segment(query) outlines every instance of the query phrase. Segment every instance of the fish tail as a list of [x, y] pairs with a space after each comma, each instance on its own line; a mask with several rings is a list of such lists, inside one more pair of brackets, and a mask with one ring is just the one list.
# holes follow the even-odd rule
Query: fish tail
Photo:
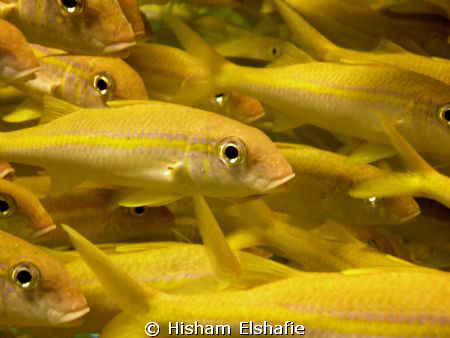
[[278, 11], [290, 28], [292, 32], [294, 41], [303, 49], [312, 54], [318, 60], [326, 58], [323, 55], [331, 55], [331, 51], [335, 55], [339, 49], [336, 45], [325, 37], [305, 20], [301, 15], [296, 12], [284, 2], [281, 0], [274, 0]]
[[441, 174], [428, 164], [394, 127], [381, 112], [378, 116], [392, 144], [397, 151], [405, 166], [409, 171], [405, 173], [390, 173], [366, 180], [362, 181], [354, 186], [349, 192], [351, 196], [358, 198], [383, 197], [390, 197], [404, 195], [431, 198], [450, 208], [450, 178]]
[[234, 65], [223, 57], [200, 36], [183, 22], [175, 17], [168, 18], [168, 24], [185, 50], [197, 58], [202, 65], [211, 73], [211, 82], [209, 85], [216, 89], [222, 88], [224, 84], [224, 78], [226, 66], [233, 67]]

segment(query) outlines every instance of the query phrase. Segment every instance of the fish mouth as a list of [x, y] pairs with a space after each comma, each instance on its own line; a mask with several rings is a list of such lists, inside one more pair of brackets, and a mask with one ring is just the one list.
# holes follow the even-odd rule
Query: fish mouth
[[251, 117], [248, 118], [243, 121], [245, 123], [252, 123], [260, 119], [266, 115], [265, 112], [262, 112], [262, 113], [255, 116]]
[[267, 192], [274, 192], [274, 190], [278, 191], [279, 190], [284, 191], [282, 190], [286, 190], [289, 186], [286, 184], [285, 183], [295, 177], [295, 173], [293, 173], [280, 179], [274, 180], [269, 182], [266, 187], [265, 190]]
[[108, 54], [113, 53], [119, 52], [129, 48], [135, 45], [136, 45], [136, 41], [132, 41], [134, 42], [127, 42], [119, 43], [108, 46], [103, 49], [103, 52]]
[[422, 213], [421, 212], [420, 210], [419, 210], [414, 213], [408, 216], [402, 217], [399, 218], [399, 224], [401, 224], [409, 221], [413, 219]]
[[52, 309], [48, 310], [49, 319], [50, 322], [56, 324], [63, 324], [74, 321], [81, 318], [82, 317], [90, 311], [90, 307], [85, 307], [84, 309], [77, 311], [76, 311], [65, 313]]
[[40, 237], [47, 233], [56, 229], [56, 225], [53, 224], [41, 230], [37, 231], [34, 234], [33, 232], [32, 238], [35, 238]]

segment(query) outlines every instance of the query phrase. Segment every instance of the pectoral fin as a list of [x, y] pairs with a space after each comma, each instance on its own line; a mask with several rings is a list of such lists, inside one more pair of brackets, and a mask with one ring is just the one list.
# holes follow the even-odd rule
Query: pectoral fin
[[354, 149], [352, 153], [349, 157], [349, 161], [355, 163], [371, 163], [383, 159], [389, 158], [395, 156], [397, 153], [393, 147], [368, 141], [364, 142], [355, 149]]
[[42, 104], [38, 101], [31, 98], [27, 98], [17, 107], [15, 111], [3, 117], [3, 121], [10, 123], [18, 123], [25, 122], [31, 120], [40, 118], [42, 113]]
[[82, 108], [75, 105], [69, 103], [65, 101], [49, 96], [45, 96], [43, 100], [43, 111], [41, 121], [40, 119], [40, 124], [44, 124], [71, 113], [72, 113]]
[[76, 176], [74, 176], [56, 169], [46, 169], [51, 180], [51, 189], [50, 196], [56, 196], [68, 191], [75, 187], [84, 182], [84, 179]]
[[195, 211], [198, 221], [199, 230], [209, 258], [212, 266], [218, 277], [225, 281], [232, 281], [236, 279], [241, 272], [241, 266], [239, 260], [226, 241], [222, 231], [204, 198], [200, 196], [193, 196]]
[[159, 194], [154, 192], [150, 190], [129, 190], [125, 189], [117, 193], [116, 199], [119, 205], [125, 207], [151, 206], [153, 207], [166, 205], [179, 199], [184, 196], [178, 195], [171, 195]]

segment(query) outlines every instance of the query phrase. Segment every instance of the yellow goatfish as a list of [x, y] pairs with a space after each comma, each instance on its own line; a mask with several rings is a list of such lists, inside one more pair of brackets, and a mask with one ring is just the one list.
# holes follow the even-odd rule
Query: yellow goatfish
[[118, 100], [144, 100], [148, 99], [145, 86], [139, 74], [122, 60], [118, 58], [109, 58], [97, 56], [83, 56], [61, 55], [59, 56], [47, 56], [39, 58], [40, 68], [35, 79], [13, 84], [19, 89], [31, 97], [32, 99], [27, 100], [13, 112], [3, 117], [5, 122], [22, 122], [40, 117], [43, 96], [48, 95], [53, 96], [82, 107], [106, 107], [107, 101]]
[[373, 196], [363, 199], [354, 198], [348, 195], [351, 188], [360, 182], [387, 173], [373, 165], [353, 163], [345, 156], [303, 145], [276, 143], [277, 147], [292, 167], [296, 177], [290, 182], [291, 190], [272, 196], [266, 196], [265, 201], [276, 211], [290, 214], [299, 219], [312, 221], [316, 223], [323, 223], [329, 219], [345, 224], [362, 225], [375, 225], [396, 224], [408, 221], [420, 213], [420, 209], [412, 197], [377, 198]]
[[3, 179], [0, 179], [0, 230], [6, 231], [22, 238], [29, 239], [39, 237], [55, 229], [56, 227], [51, 217], [37, 198], [30, 191], [25, 188]]
[[277, 188], [282, 188], [294, 175], [290, 166], [267, 136], [258, 130], [222, 116], [193, 108], [155, 101], [116, 101], [113, 108], [95, 109], [79, 108], [50, 97], [44, 97], [44, 121], [66, 114], [46, 124], [26, 129], [0, 134], [0, 157], [15, 162], [43, 167], [50, 173], [54, 193], [66, 191], [86, 180], [128, 188], [117, 198], [122, 206], [161, 205], [187, 195], [201, 195], [225, 198], [239, 198], [270, 193]]
[[281, 15], [283, 16], [293, 32], [294, 36], [301, 46], [308, 48], [307, 52], [314, 56], [315, 59], [324, 61], [350, 63], [378, 63], [397, 67], [417, 72], [436, 79], [450, 85], [450, 60], [441, 58], [418, 55], [405, 51], [400, 51], [392, 53], [375, 53], [356, 51], [339, 47], [335, 45], [311, 26], [292, 9], [287, 6], [284, 2], [280, 0], [275, 1]]
[[340, 46], [353, 49], [366, 51], [375, 48], [381, 39], [386, 38], [413, 52], [427, 55], [427, 54], [444, 57], [449, 57], [450, 47], [447, 43], [447, 39], [449, 32], [448, 22], [434, 18], [430, 20], [418, 17], [408, 17], [402, 18], [401, 16], [391, 17], [383, 13], [372, 10], [369, 5], [359, 0], [348, 0], [344, 1], [334, 0], [282, 0], [304, 17], [319, 31]]
[[233, 233], [227, 238], [232, 248], [239, 249], [260, 245], [265, 246], [299, 264], [302, 270], [316, 272], [320, 271], [329, 272], [355, 268], [412, 266], [411, 264], [398, 258], [383, 254], [361, 243], [343, 228], [340, 224], [329, 222], [321, 226], [320, 234], [302, 229], [302, 224], [291, 224], [281, 221], [262, 200], [235, 204], [223, 210], [221, 219], [228, 229], [235, 229]]
[[132, 28], [122, 11], [117, 0], [29, 0], [25, 1], [15, 0], [0, 0], [0, 16], [11, 22], [21, 30], [30, 42], [36, 43], [73, 52], [79, 52], [89, 54], [108, 54], [122, 51], [135, 44], [134, 35]]
[[[184, 295], [175, 294], [170, 295], [145, 285], [129, 275], [97, 248], [71, 229], [66, 227], [75, 246], [87, 264], [94, 272], [102, 285], [123, 311], [102, 330], [102, 337], [147, 337], [147, 330], [154, 332], [156, 327], [147, 325], [151, 321], [158, 324], [161, 336], [175, 335], [175, 329], [169, 330], [169, 323], [182, 322], [186, 325], [203, 325], [204, 330], [208, 327], [211, 333], [222, 328], [227, 335], [239, 337], [244, 324], [244, 332], [249, 333], [248, 326], [259, 325], [258, 330], [270, 324], [275, 332], [294, 335], [296, 327], [313, 336], [351, 335], [382, 336], [450, 336], [450, 316], [448, 312], [450, 305], [450, 279], [449, 274], [411, 267], [403, 267], [383, 269], [365, 269], [347, 270], [341, 273], [302, 273], [297, 276], [243, 291], [232, 291], [224, 293]], [[215, 327], [216, 323], [229, 326]]]
[[[409, 171], [405, 173], [395, 172], [364, 180], [355, 185], [349, 192], [351, 196], [359, 198], [368, 198], [369, 196], [382, 197], [387, 197], [407, 195], [412, 195], [418, 197], [424, 197], [433, 199], [450, 208], [450, 177], [441, 174], [428, 164], [403, 137], [386, 118], [385, 115], [380, 113], [378, 115], [393, 145], [396, 149], [405, 166]], [[447, 110], [449, 116], [450, 118], [450, 110]]]
[[224, 115], [246, 123], [252, 122], [264, 116], [264, 110], [260, 103], [251, 97], [234, 92], [218, 92], [208, 96], [201, 95], [196, 98], [195, 93], [199, 92], [197, 88], [205, 86], [210, 75], [204, 69], [199, 60], [184, 51], [168, 46], [153, 44], [139, 44], [131, 49], [130, 55], [126, 60], [143, 78], [148, 94], [151, 99], [161, 100], [181, 104], [185, 104]]
[[[135, 238], [142, 240], [175, 240], [178, 233], [183, 237], [184, 228], [173, 226], [174, 216], [164, 207], [152, 207], [140, 206], [132, 208], [116, 207], [113, 202], [114, 190], [110, 189], [93, 189], [79, 188], [59, 196], [42, 200], [42, 204], [52, 217], [56, 224], [69, 224], [93, 243], [112, 243], [121, 242]], [[38, 244], [53, 247], [62, 247], [71, 246], [69, 239], [59, 226], [56, 230], [32, 241]]]
[[292, 129], [303, 124], [311, 124], [338, 133], [379, 143], [390, 144], [376, 115], [379, 110], [386, 111], [390, 120], [400, 120], [399, 129], [418, 150], [439, 153], [450, 153], [450, 131], [447, 123], [443, 123], [441, 115], [446, 117], [450, 100], [450, 86], [418, 73], [382, 65], [348, 65], [314, 62], [275, 68], [253, 68], [234, 65], [226, 60], [183, 23], [175, 18], [170, 18], [170, 24], [184, 48], [202, 60], [205, 68], [211, 75], [207, 86], [202, 89], [206, 92], [219, 89], [237, 91], [255, 98], [272, 110], [275, 130]]
[[21, 80], [30, 76], [38, 70], [39, 64], [37, 59], [21, 32], [11, 24], [4, 20], [0, 19], [0, 81], [14, 81]]
[[80, 318], [89, 311], [86, 300], [62, 264], [53, 257], [37, 247], [0, 230], [0, 282], [2, 286], [2, 301], [0, 305], [0, 325], [17, 326], [68, 326], [80, 324]]
[[[116, 265], [120, 266], [134, 278], [151, 287], [172, 294], [188, 294], [205, 293], [210, 294], [234, 290], [242, 290], [296, 275], [297, 271], [281, 264], [255, 255], [244, 252], [237, 253], [243, 268], [243, 274], [231, 285], [225, 285], [218, 279], [202, 245], [162, 242], [160, 243], [146, 243], [99, 246]], [[33, 329], [29, 331], [34, 337], [72, 337], [77, 333], [99, 332], [120, 310], [115, 301], [110, 298], [87, 265], [73, 252], [62, 252], [48, 251], [57, 258], [66, 262], [65, 266], [73, 280], [78, 284], [90, 307], [90, 311], [83, 319], [83, 324], [78, 328]]]

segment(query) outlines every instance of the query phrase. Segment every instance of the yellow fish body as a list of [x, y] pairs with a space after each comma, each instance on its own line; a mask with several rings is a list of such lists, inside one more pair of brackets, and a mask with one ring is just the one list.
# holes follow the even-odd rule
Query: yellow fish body
[[0, 5], [0, 15], [18, 27], [24, 34], [30, 42], [37, 43], [65, 50], [90, 54], [107, 54], [119, 52], [135, 44], [134, 35], [132, 28], [121, 10], [117, 0], [77, 0], [73, 1], [47, 0], [29, 0], [25, 1], [11, 0], [1, 0]]
[[146, 333], [142, 329], [150, 321], [156, 322], [160, 327], [160, 334], [169, 336], [169, 322], [182, 322], [193, 325], [195, 320], [201, 325], [213, 324], [230, 325], [231, 336], [240, 336], [240, 322], [252, 321], [257, 324], [283, 325], [288, 320], [298, 325], [303, 325], [306, 333], [312, 336], [335, 335], [402, 336], [447, 336], [450, 332], [448, 309], [450, 305], [450, 278], [447, 274], [423, 269], [411, 268], [367, 269], [348, 270], [342, 273], [302, 273], [298, 276], [271, 283], [245, 291], [238, 291], [208, 295], [167, 295], [141, 284], [121, 269], [104, 254], [72, 230], [66, 227], [76, 248], [89, 266], [93, 270], [108, 293], [117, 301], [123, 312], [107, 325], [102, 332], [102, 337], [145, 337]]
[[[120, 266], [138, 280], [143, 283], [159, 290], [172, 294], [211, 293], [245, 289], [273, 281], [296, 275], [297, 271], [277, 263], [242, 251], [238, 256], [243, 266], [243, 273], [234, 285], [225, 285], [217, 277], [209, 261], [203, 246], [177, 243], [139, 243], [107, 246], [100, 246], [116, 264]], [[86, 298], [91, 310], [84, 318], [82, 326], [76, 328], [58, 329], [53, 329], [55, 337], [68, 336], [77, 332], [98, 332], [116, 315], [120, 312], [120, 309], [104, 290], [94, 274], [82, 259], [74, 258], [65, 265], [71, 277], [75, 281]], [[43, 336], [40, 331], [35, 329], [31, 331], [35, 336]], [[46, 338], [52, 335], [45, 330]], [[73, 255], [77, 253], [70, 252], [66, 255]]]
[[379, 143], [390, 144], [376, 115], [376, 111], [385, 111], [390, 119], [400, 121], [398, 128], [407, 139], [420, 151], [448, 153], [450, 148], [450, 134], [447, 123], [442, 123], [441, 112], [450, 100], [450, 86], [417, 73], [386, 66], [360, 65], [347, 65], [315, 62], [276, 68], [256, 68], [238, 66], [228, 62], [217, 53], [196, 34], [180, 21], [172, 17], [170, 24], [183, 46], [203, 60], [205, 66], [213, 72], [210, 81], [210, 87], [224, 88], [252, 96], [271, 109], [277, 131], [291, 129], [303, 124], [312, 124], [331, 131]]
[[39, 126], [3, 134], [0, 147], [1, 157], [9, 160], [43, 167], [51, 174], [56, 194], [87, 180], [125, 187], [141, 191], [125, 191], [125, 206], [139, 206], [153, 203], [147, 199], [149, 194], [157, 198], [167, 197], [163, 202], [176, 199], [184, 195], [203, 194], [209, 196], [237, 198], [268, 193], [281, 186], [293, 177], [292, 169], [267, 136], [256, 129], [213, 113], [168, 103], [147, 101], [137, 104], [121, 103], [119, 107], [103, 109], [82, 109], [68, 105], [61, 101], [48, 98], [44, 101], [47, 112], [55, 111], [74, 112]]
[[352, 186], [366, 179], [383, 175], [384, 171], [374, 166], [366, 164], [358, 164], [350, 162], [347, 157], [337, 154], [307, 146], [292, 144], [277, 144], [282, 154], [292, 166], [296, 177], [290, 182], [291, 190], [272, 196], [267, 196], [265, 200], [276, 211], [287, 213], [294, 215], [300, 219], [322, 223], [329, 219], [345, 224], [366, 225], [374, 225], [397, 224], [412, 219], [420, 213], [420, 209], [412, 197], [401, 197], [380, 199], [374, 198], [364, 200], [352, 198], [349, 193]]
[[[167, 46], [154, 44], [139, 44], [131, 49], [130, 56], [125, 60], [141, 74], [150, 98], [180, 104], [184, 104], [214, 112], [245, 122], [252, 122], [264, 116], [264, 110], [260, 103], [251, 97], [235, 92], [204, 92], [205, 85], [209, 75], [202, 67], [197, 59], [184, 51]], [[194, 93], [199, 93], [198, 97]]]

